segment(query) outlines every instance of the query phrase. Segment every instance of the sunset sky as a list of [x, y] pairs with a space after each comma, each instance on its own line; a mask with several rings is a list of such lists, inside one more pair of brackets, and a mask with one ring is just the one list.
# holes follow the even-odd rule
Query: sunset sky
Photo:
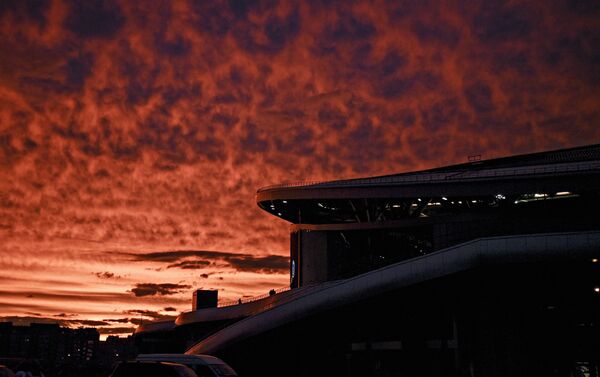
[[288, 224], [259, 210], [255, 201], [256, 188], [297, 180], [322, 180], [395, 173], [467, 161], [468, 155], [481, 154], [485, 158], [600, 143], [600, 6], [598, 1], [359, 1], [128, 1], [0, 0], [0, 319], [18, 323], [50, 321], [73, 327], [95, 326], [104, 334], [127, 334], [142, 320], [166, 319], [190, 309], [193, 289], [219, 289], [222, 300], [258, 295], [288, 284]]

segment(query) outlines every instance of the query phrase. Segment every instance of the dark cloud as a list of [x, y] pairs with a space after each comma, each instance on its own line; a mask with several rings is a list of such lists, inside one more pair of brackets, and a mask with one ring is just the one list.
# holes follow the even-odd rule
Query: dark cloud
[[289, 268], [289, 257], [286, 257], [274, 255], [264, 256], [265, 257], [247, 256], [232, 257], [225, 259], [232, 267], [239, 271], [244, 271], [260, 273], [281, 273], [285, 271]]
[[25, 326], [34, 323], [42, 323], [57, 324], [61, 326], [68, 327], [89, 327], [106, 326], [110, 324], [105, 321], [90, 320], [80, 319], [61, 319], [45, 317], [41, 317], [41, 314], [37, 314], [34, 316], [10, 316], [0, 317], [0, 321], [5, 322], [11, 322], [15, 325]]
[[120, 276], [115, 274], [107, 271], [103, 272], [98, 272], [94, 273], [98, 278], [105, 279], [119, 279], [122, 277]]
[[450, 98], [433, 104], [429, 107], [424, 109], [422, 112], [423, 125], [433, 132], [440, 130], [449, 125], [456, 124], [457, 120], [464, 122], [465, 114], [461, 112], [460, 106], [457, 100], [453, 98]]
[[224, 262], [225, 266], [229, 266], [239, 271], [262, 273], [280, 273], [288, 269], [289, 261], [289, 256], [269, 255], [263, 256], [250, 254], [197, 250], [183, 250], [179, 251], [171, 251], [155, 252], [140, 254], [125, 254], [134, 261], [147, 261], [169, 263], [168, 268], [195, 269], [200, 269], [210, 265], [217, 261]]
[[64, 318], [73, 317], [77, 315], [75, 314], [69, 314], [65, 313], [61, 313], [54, 316], [57, 317]]
[[92, 72], [92, 70], [94, 59], [93, 54], [89, 53], [84, 53], [79, 56], [68, 59], [65, 66], [66, 84], [70, 87], [76, 90], [80, 90], [83, 86], [87, 77], [89, 77]]
[[33, 20], [41, 26], [45, 26], [47, 21], [46, 14], [45, 14], [50, 4], [50, 0], [32, 0], [28, 1], [12, 0], [4, 0], [0, 2], [0, 17], [5, 14], [10, 12], [16, 16], [17, 20], [21, 21], [29, 19]]
[[419, 92], [428, 92], [440, 86], [441, 78], [431, 72], [421, 71], [407, 77], [389, 79], [375, 84], [377, 85], [375, 89], [377, 94], [382, 97], [389, 100], [396, 99], [409, 95], [412, 95]]
[[75, 301], [84, 302], [102, 302], [106, 301], [113, 302], [121, 302], [130, 300], [130, 296], [126, 293], [114, 292], [86, 292], [58, 290], [47, 292], [41, 290], [35, 291], [14, 291], [0, 290], [0, 298], [9, 297], [23, 297], [41, 299], [49, 299], [64, 302], [71, 302]]
[[262, 132], [258, 129], [258, 125], [251, 123], [247, 123], [246, 128], [246, 135], [242, 138], [241, 145], [244, 150], [250, 152], [268, 152], [269, 146], [267, 133]]
[[84, 38], [111, 38], [123, 26], [125, 19], [120, 9], [114, 2], [106, 0], [92, 0], [88, 1], [78, 0], [72, 0], [70, 6], [70, 12], [66, 19], [65, 24], [66, 28], [78, 36]]
[[436, 20], [435, 24], [429, 24], [421, 20], [417, 20], [412, 23], [411, 29], [418, 37], [421, 41], [427, 43], [434, 42], [446, 47], [453, 48], [459, 43], [461, 35], [458, 29], [441, 20]]
[[160, 295], [162, 296], [176, 294], [184, 290], [191, 288], [190, 285], [167, 283], [158, 284], [152, 283], [138, 283], [135, 288], [132, 288], [131, 291], [137, 297]]
[[155, 311], [147, 310], [130, 310], [125, 313], [127, 314], [139, 316], [134, 318], [130, 318], [131, 323], [135, 323], [140, 320], [140, 315], [143, 321], [143, 317], [151, 318], [152, 320], [159, 321], [166, 321], [173, 320], [178, 316], [169, 315], [165, 315]]
[[[366, 172], [369, 168], [369, 161], [376, 158], [381, 155], [381, 150], [386, 150], [388, 139], [385, 134], [380, 128], [376, 127], [370, 119], [362, 119], [349, 133], [341, 137], [342, 143], [345, 147], [342, 152], [345, 159], [352, 162], [358, 172]], [[361, 149], [361, 154], [356, 154], [357, 147]]]
[[492, 92], [490, 87], [484, 83], [480, 82], [476, 82], [467, 86], [464, 93], [468, 102], [473, 108], [473, 109], [479, 113], [484, 113], [492, 111], [494, 109], [494, 105], [492, 97]]
[[378, 62], [376, 63], [375, 68], [381, 76], [386, 77], [395, 73], [399, 70], [406, 66], [407, 62], [406, 56], [402, 54], [395, 50], [392, 50], [387, 52], [385, 56]]
[[[191, 5], [193, 11], [196, 17], [196, 19], [192, 26], [201, 32], [212, 36], [223, 37], [231, 28], [233, 24], [235, 12], [232, 14], [228, 12], [226, 7], [216, 2], [207, 2], [202, 1], [198, 2], [192, 2]], [[245, 2], [246, 1], [234, 1], [229, 2], [234, 4], [232, 9], [237, 9], [236, 6]]]
[[90, 327], [105, 326], [109, 325], [109, 323], [105, 321], [89, 320], [69, 320], [70, 325], [76, 325]]
[[245, 50], [252, 53], [262, 53], [273, 54], [280, 51], [297, 36], [301, 26], [300, 14], [295, 8], [285, 16], [271, 15], [263, 24], [258, 25], [248, 22], [235, 29], [234, 34], [237, 42], [240, 47]]
[[193, 260], [189, 261], [184, 261], [168, 265], [167, 268], [171, 268], [192, 269], [201, 269], [211, 265], [211, 262], [206, 260]]
[[376, 31], [375, 25], [368, 20], [351, 13], [345, 13], [331, 26], [327, 27], [325, 33], [325, 37], [331, 41], [341, 41], [354, 42], [358, 40], [365, 39], [373, 36]]
[[529, 18], [535, 13], [530, 9], [521, 5], [506, 5], [505, 0], [492, 0], [481, 3], [481, 10], [475, 15], [473, 25], [477, 36], [485, 43], [496, 42], [504, 42], [526, 38], [530, 33], [533, 27], [532, 22]]
[[120, 323], [131, 323], [131, 319], [129, 318], [118, 318], [114, 319], [104, 319], [103, 321], [107, 322]]
[[164, 35], [156, 36], [156, 46], [159, 51], [164, 54], [172, 56], [180, 57], [186, 55], [190, 50], [191, 46], [191, 42], [182, 36], [178, 35], [172, 39], [166, 39]]
[[5, 316], [0, 318], [0, 322], [11, 322], [15, 325], [20, 326], [27, 326], [33, 323], [42, 323], [57, 324], [61, 324], [63, 320], [58, 320], [55, 318], [48, 318], [36, 316]]
[[100, 327], [96, 329], [98, 330], [98, 332], [102, 335], [118, 335], [129, 334], [133, 334], [136, 328], [137, 327]]
[[250, 11], [258, 6], [260, 3], [252, 0], [228, 0], [229, 7], [235, 18], [241, 19], [245, 19]]
[[[123, 313], [134, 317], [132, 317], [105, 319], [102, 321], [112, 323], [118, 323], [139, 325], [148, 322], [148, 320], [153, 321], [172, 321], [176, 319], [178, 315], [168, 315], [162, 314], [156, 311], [148, 310], [129, 310]], [[174, 307], [167, 307], [163, 311], [172, 312], [177, 311]]]
[[596, 14], [600, 13], [600, 3], [594, 0], [566, 0], [561, 2], [567, 5], [565, 6], [569, 9], [575, 12], [585, 14], [587, 15], [592, 14]]

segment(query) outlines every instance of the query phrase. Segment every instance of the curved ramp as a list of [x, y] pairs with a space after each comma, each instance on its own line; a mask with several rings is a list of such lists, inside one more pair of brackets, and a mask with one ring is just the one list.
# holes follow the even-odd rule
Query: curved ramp
[[557, 233], [483, 238], [474, 240], [420, 257], [398, 263], [351, 278], [299, 290], [293, 297], [266, 310], [242, 320], [206, 338], [190, 348], [186, 354], [212, 354], [236, 342], [247, 339], [291, 322], [340, 306], [375, 296], [385, 292], [409, 286], [437, 278], [484, 266], [505, 263], [534, 262], [588, 258], [598, 258], [600, 254], [600, 231], [587, 232]]

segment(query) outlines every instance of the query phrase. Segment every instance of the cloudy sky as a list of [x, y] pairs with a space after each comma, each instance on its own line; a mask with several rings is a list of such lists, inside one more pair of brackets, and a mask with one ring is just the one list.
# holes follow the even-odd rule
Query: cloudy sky
[[358, 1], [128, 1], [4, 0], [0, 2], [0, 317], [17, 322], [56, 321], [68, 326], [98, 326], [104, 334], [130, 332], [140, 320], [165, 319], [191, 308], [192, 291], [199, 288], [219, 289], [222, 300], [257, 295], [288, 284], [288, 224], [257, 209], [254, 196], [258, 187], [289, 181], [335, 179], [400, 172], [466, 161], [468, 155], [479, 154], [486, 158], [600, 142], [600, 7], [597, 1]]

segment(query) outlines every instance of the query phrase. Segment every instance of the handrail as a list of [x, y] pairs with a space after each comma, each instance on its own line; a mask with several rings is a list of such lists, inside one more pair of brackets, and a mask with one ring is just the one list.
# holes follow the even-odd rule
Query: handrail
[[254, 302], [265, 298], [275, 294], [281, 293], [287, 291], [291, 289], [288, 285], [284, 287], [281, 287], [274, 290], [275, 293], [268, 293], [256, 296], [251, 297], [246, 299], [232, 300], [234, 299], [223, 300], [219, 301], [218, 306], [219, 308], [232, 306]]
[[380, 185], [402, 183], [417, 183], [438, 181], [467, 180], [472, 180], [495, 177], [521, 176], [537, 174], [543, 174], [570, 173], [596, 170], [600, 169], [600, 161], [595, 161], [591, 162], [575, 162], [532, 167], [529, 166], [525, 167], [501, 168], [471, 171], [467, 170], [457, 170], [441, 173], [410, 173], [401, 175], [367, 178], [362, 178], [331, 181], [305, 181], [286, 183], [263, 187], [258, 189], [256, 193], [277, 189], [314, 186], [325, 187], [348, 186], [360, 184], [363, 185]]

